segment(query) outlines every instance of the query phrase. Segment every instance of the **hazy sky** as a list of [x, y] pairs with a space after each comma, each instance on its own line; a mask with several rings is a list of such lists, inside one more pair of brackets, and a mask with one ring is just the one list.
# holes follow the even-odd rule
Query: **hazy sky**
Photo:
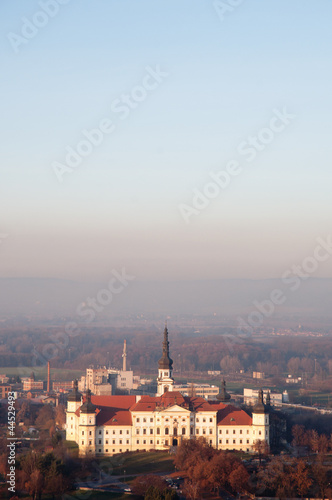
[[[1, 155], [0, 276], [23, 276], [100, 279], [123, 266], [139, 279], [257, 278], [278, 277], [294, 264], [299, 264], [315, 250], [317, 236], [325, 238], [331, 231], [331, 221], [332, 9], [331, 0], [252, 0], [219, 2], [219, 13], [213, 0], [60, 0], [2, 0], [0, 8], [1, 58]], [[210, 187], [216, 195], [203, 209], [193, 205], [194, 190], [202, 192], [211, 181], [210, 172], [223, 172], [233, 159], [238, 173], [223, 187]], [[110, 122], [98, 145], [83, 145], [90, 151], [75, 168], [66, 163], [67, 147], [77, 150], [78, 144], [107, 118]], [[332, 276], [332, 257], [318, 266], [315, 276]], [[67, 172], [56, 175], [53, 162], [63, 165]], [[248, 143], [259, 136], [259, 143], [248, 153]], [[184, 205], [192, 211], [186, 222], [183, 216]], [[221, 3], [229, 6], [223, 15]]]

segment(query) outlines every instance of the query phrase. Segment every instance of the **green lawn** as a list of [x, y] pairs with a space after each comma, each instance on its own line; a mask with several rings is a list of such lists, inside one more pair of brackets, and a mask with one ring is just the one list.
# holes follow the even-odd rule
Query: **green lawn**
[[[33, 370], [36, 380], [47, 380], [47, 366], [37, 367], [4, 367], [1, 369], [1, 373], [5, 373], [8, 377], [9, 376], [17, 375], [21, 377], [28, 377]], [[76, 378], [80, 378], [85, 372], [82, 370], [77, 370], [57, 368], [51, 368], [51, 379], [57, 381], [68, 381], [72, 380]]]
[[67, 450], [69, 455], [74, 458], [77, 458], [79, 454], [79, 448], [76, 442], [64, 440], [64, 446], [65, 446]]
[[126, 475], [126, 478], [132, 475], [154, 473], [163, 473], [174, 472], [173, 458], [166, 452], [134, 452], [130, 453], [124, 453], [110, 457], [105, 457], [95, 460], [101, 462], [102, 468], [107, 469], [107, 463], [109, 463], [109, 468], [112, 468], [112, 475]]

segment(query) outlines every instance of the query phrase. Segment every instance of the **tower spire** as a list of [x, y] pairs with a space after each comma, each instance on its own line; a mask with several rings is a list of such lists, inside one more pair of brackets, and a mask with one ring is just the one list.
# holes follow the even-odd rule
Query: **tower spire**
[[158, 362], [158, 394], [162, 394], [166, 391], [172, 389], [174, 383], [174, 379], [172, 377], [172, 373], [173, 361], [170, 357], [169, 352], [169, 345], [168, 334], [167, 321], [165, 321], [165, 326], [163, 334], [162, 351], [162, 356]]
[[50, 391], [50, 386], [51, 388], [50, 381], [50, 361], [48, 361], [47, 366], [48, 370], [47, 383], [47, 392], [49, 395]]
[[162, 352], [162, 359], [161, 357], [158, 363], [159, 364], [159, 368], [168, 369], [172, 369], [173, 361], [170, 357], [169, 354], [169, 344], [168, 335], [167, 322], [165, 322], [165, 326], [163, 335]]
[[126, 371], [126, 359], [127, 355], [126, 346], [126, 338], [124, 341], [123, 355], [122, 353], [123, 363], [123, 371]]

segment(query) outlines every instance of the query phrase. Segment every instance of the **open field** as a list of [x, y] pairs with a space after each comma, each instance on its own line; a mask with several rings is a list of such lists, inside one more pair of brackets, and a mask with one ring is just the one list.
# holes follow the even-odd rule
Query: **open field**
[[[33, 370], [36, 380], [47, 380], [47, 366], [40, 366], [26, 367], [20, 366], [18, 367], [4, 367], [0, 369], [0, 371], [8, 376], [28, 377]], [[85, 372], [82, 370], [77, 370], [58, 368], [51, 368], [51, 379], [57, 381], [61, 381], [72, 380], [76, 378], [80, 378]]]

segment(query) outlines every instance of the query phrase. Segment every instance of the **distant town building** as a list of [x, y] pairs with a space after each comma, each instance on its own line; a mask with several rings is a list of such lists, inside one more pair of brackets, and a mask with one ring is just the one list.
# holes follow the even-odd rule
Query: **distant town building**
[[44, 382], [42, 381], [37, 381], [36, 382], [34, 373], [32, 372], [29, 378], [22, 378], [23, 387], [23, 391], [27, 392], [28, 391], [39, 390], [43, 390], [44, 388]]
[[285, 390], [283, 393], [283, 399], [282, 397], [283, 403], [288, 403], [290, 402], [288, 392]]
[[133, 371], [125, 371], [108, 368], [102, 367], [104, 368], [88, 368], [86, 371], [86, 376], [82, 376], [79, 383], [79, 390], [84, 391], [90, 389], [92, 393], [97, 393], [99, 388], [104, 385], [109, 387], [106, 390], [114, 394], [116, 389], [128, 390], [129, 391], [137, 386], [138, 384], [134, 382]]
[[208, 375], [220, 375], [221, 373], [221, 371], [219, 370], [210, 370], [209, 372], [208, 370]]
[[217, 386], [206, 384], [198, 384], [192, 383], [194, 384], [188, 384], [174, 385], [174, 391], [178, 391], [184, 396], [197, 396], [202, 397], [208, 400], [215, 400], [217, 395], [219, 394], [219, 389]]
[[264, 379], [265, 377], [265, 373], [263, 372], [254, 371], [253, 374], [253, 378], [258, 379]]
[[0, 399], [7, 399], [8, 395], [8, 392], [11, 392], [11, 386], [7, 384], [1, 383], [0, 386]]
[[[272, 392], [268, 389], [263, 389], [263, 400], [266, 405], [268, 396], [269, 395], [270, 400], [270, 404], [273, 406], [281, 406], [282, 403], [288, 402], [288, 394], [286, 390], [284, 393], [280, 393]], [[259, 391], [258, 389], [243, 388], [244, 403], [249, 405], [254, 404], [258, 397]]]
[[56, 392], [64, 392], [71, 391], [73, 388], [73, 381], [53, 381], [53, 391]]
[[128, 395], [118, 396], [102, 396], [92, 395], [89, 388], [84, 398], [78, 391], [78, 383], [75, 381], [74, 390], [68, 395], [66, 417], [66, 440], [77, 442], [81, 456], [106, 456], [128, 451], [145, 450], [166, 450], [179, 444], [183, 440], [203, 436], [212, 447], [223, 450], [238, 450], [254, 452], [256, 440], [263, 440], [269, 444], [270, 434], [268, 406], [263, 403], [263, 391], [259, 391], [251, 417], [243, 410], [227, 403], [230, 398], [223, 380], [221, 389], [213, 402], [198, 396], [185, 396], [174, 390], [174, 380], [172, 374], [173, 362], [169, 354], [168, 329], [165, 325], [162, 356], [158, 363], [157, 395], [153, 396]]
[[292, 375], [288, 375], [288, 376], [285, 380], [286, 383], [291, 384], [297, 384], [302, 383], [302, 377], [293, 377]]
[[43, 391], [39, 390], [29, 390], [31, 391], [27, 391], [26, 396], [27, 399], [39, 400], [37, 401], [41, 402], [40, 396], [41, 397], [43, 395]]
[[[127, 369], [127, 365], [126, 361], [127, 355], [126, 340], [124, 340], [124, 347], [122, 356], [123, 362], [122, 370], [118, 370], [113, 368], [101, 367], [96, 368], [92, 367], [86, 369], [86, 375], [82, 376], [78, 384], [78, 389], [83, 392], [90, 389], [93, 394], [98, 395], [108, 395], [115, 394], [116, 389], [120, 389], [126, 391], [130, 391], [138, 387], [139, 383], [134, 380], [133, 371]], [[135, 377], [136, 381], [137, 377]]]

